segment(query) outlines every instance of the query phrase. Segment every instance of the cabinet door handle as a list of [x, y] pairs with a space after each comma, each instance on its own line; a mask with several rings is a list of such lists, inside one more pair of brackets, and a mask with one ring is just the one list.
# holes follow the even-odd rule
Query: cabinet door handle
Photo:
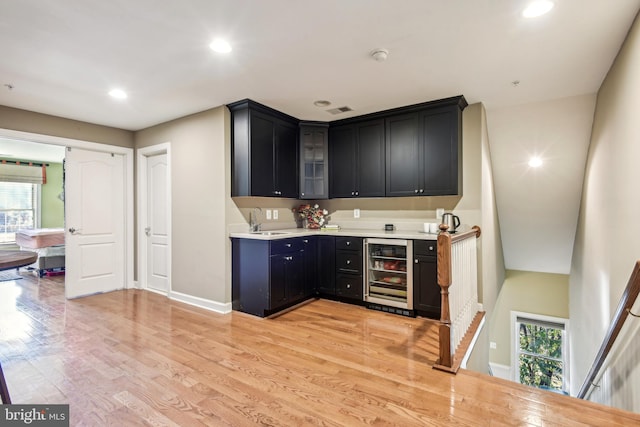
[[416, 189], [413, 191], [417, 194], [419, 190], [417, 189]]
[[418, 261], [420, 260], [416, 259], [415, 258], [414, 263], [418, 264], [420, 262]]
[[305, 194], [306, 193], [302, 192], [301, 195], [304, 196]]
[[432, 251], [434, 250], [434, 247], [433, 246], [429, 246], [429, 250]]
[[290, 245], [292, 244], [288, 243], [284, 245], [289, 248], [292, 246]]
[[346, 264], [349, 265], [351, 264], [351, 260], [346, 260]]
[[352, 242], [348, 241], [346, 243], [347, 246], [350, 246], [350, 243]]
[[351, 287], [351, 284], [347, 284], [346, 287], [348, 289], [352, 288]]
[[357, 192], [356, 190], [355, 195], [358, 196], [359, 194], [358, 190]]
[[355, 195], [355, 192], [352, 191], [351, 194], [352, 196]]
[[308, 243], [309, 241], [306, 239], [303, 240], [304, 243]]
[[422, 193], [424, 192], [424, 189], [420, 189], [419, 192]]

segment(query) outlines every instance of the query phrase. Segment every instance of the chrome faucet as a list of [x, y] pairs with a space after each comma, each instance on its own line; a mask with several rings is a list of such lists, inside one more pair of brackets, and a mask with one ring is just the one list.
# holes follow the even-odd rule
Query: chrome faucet
[[262, 209], [258, 207], [255, 207], [250, 213], [249, 218], [250, 232], [257, 232], [261, 230], [261, 223], [258, 222], [258, 213], [262, 213]]

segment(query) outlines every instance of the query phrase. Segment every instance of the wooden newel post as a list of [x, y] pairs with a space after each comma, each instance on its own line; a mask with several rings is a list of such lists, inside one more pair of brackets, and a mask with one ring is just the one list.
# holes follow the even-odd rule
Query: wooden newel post
[[437, 242], [437, 278], [438, 284], [441, 288], [441, 316], [439, 330], [439, 365], [450, 368], [453, 366], [453, 361], [451, 347], [451, 324], [449, 300], [449, 288], [452, 282], [451, 275], [452, 268], [451, 263], [452, 242], [451, 235], [447, 230], [449, 227], [445, 224], [441, 224]]

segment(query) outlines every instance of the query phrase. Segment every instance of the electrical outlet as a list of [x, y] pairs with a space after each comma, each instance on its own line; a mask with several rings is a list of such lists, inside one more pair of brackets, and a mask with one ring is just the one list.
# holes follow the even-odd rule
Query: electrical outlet
[[266, 218], [267, 220], [271, 220], [272, 218], [272, 211], [269, 209], [267, 209], [266, 212]]
[[497, 346], [496, 342], [490, 342], [490, 349], [496, 349], [497, 347]]
[[357, 209], [357, 208], [353, 210], [353, 214], [354, 218], [360, 218], [360, 209]]
[[279, 214], [278, 215], [278, 211], [279, 210], [275, 209], [273, 211], [273, 218], [274, 220], [278, 220]]

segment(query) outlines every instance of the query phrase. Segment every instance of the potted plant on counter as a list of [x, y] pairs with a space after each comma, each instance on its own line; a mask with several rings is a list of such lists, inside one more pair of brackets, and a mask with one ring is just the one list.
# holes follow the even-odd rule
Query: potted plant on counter
[[328, 211], [320, 208], [318, 204], [312, 206], [309, 204], [303, 204], [298, 207], [293, 209], [297, 216], [302, 220], [304, 228], [314, 229], [318, 229], [322, 227], [328, 220]]

